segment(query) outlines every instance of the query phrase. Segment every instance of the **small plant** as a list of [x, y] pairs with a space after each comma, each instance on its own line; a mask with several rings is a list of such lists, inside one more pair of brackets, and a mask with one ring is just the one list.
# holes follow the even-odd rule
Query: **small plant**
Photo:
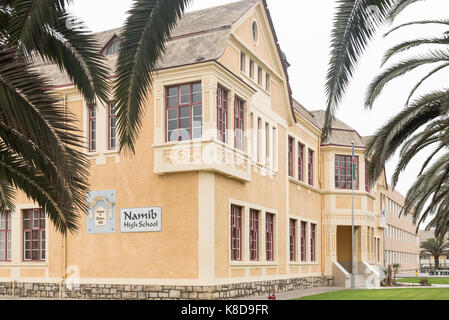
[[396, 277], [400, 267], [400, 264], [398, 263], [396, 263], [392, 265], [393, 273], [393, 285], [396, 285]]
[[428, 280], [430, 279], [424, 278], [422, 279], [421, 279], [419, 283], [421, 287], [422, 286], [431, 286], [431, 282]]

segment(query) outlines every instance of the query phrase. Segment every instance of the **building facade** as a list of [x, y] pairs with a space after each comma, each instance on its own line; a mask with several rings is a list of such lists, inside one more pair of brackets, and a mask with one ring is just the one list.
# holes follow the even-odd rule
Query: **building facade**
[[388, 190], [382, 191], [380, 195], [383, 207], [386, 213], [385, 244], [385, 259], [386, 265], [400, 264], [399, 270], [407, 271], [405, 270], [414, 271], [420, 268], [419, 260], [420, 252], [420, 239], [417, 233], [417, 227], [413, 222], [412, 215], [404, 215], [403, 210], [405, 198], [399, 193], [389, 186]]
[[[373, 188], [366, 182], [365, 140], [353, 129], [337, 119], [330, 140], [321, 141], [324, 111], [310, 112], [293, 99], [287, 73], [288, 63], [279, 46], [266, 2], [261, 0], [245, 0], [227, 5], [185, 14], [174, 31], [154, 76], [153, 89], [148, 94], [146, 109], [135, 155], [131, 157], [118, 152], [114, 103], [87, 105], [68, 79], [53, 65], [41, 63], [35, 67], [54, 82], [54, 91], [64, 99], [66, 106], [79, 119], [78, 126], [85, 134], [85, 150], [91, 162], [90, 177], [91, 192], [86, 196], [90, 211], [83, 213], [79, 233], [65, 237], [56, 232], [41, 209], [22, 195], [18, 196], [16, 211], [3, 216], [0, 245], [0, 286], [0, 294], [55, 295], [90, 298], [227, 298], [251, 294], [330, 284], [339, 275], [345, 277], [351, 270], [351, 243], [352, 191], [354, 187], [355, 249], [356, 272], [364, 268], [371, 272], [383, 265], [384, 235], [379, 198], [382, 190], [388, 190], [384, 175]], [[120, 30], [111, 30], [97, 34], [109, 65], [114, 66], [120, 39]], [[353, 187], [351, 179], [351, 142], [355, 144], [357, 180]], [[39, 289], [43, 283], [48, 284], [46, 293]], [[67, 284], [74, 285], [76, 290], [67, 290]]]

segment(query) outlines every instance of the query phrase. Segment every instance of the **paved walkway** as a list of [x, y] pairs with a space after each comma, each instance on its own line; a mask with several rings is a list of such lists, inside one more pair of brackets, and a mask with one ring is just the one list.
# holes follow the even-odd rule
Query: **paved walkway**
[[[346, 289], [339, 287], [316, 287], [318, 288], [313, 288], [296, 290], [287, 292], [280, 293], [276, 293], [276, 300], [290, 300], [323, 293], [328, 292], [336, 291]], [[237, 299], [238, 300], [268, 300], [268, 295], [270, 294], [266, 294], [262, 296], [250, 296]]]

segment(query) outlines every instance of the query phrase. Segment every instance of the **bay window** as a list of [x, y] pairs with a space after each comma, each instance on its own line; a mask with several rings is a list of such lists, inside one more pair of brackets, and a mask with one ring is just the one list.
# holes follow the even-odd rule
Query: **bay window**
[[200, 82], [194, 83], [167, 87], [166, 92], [166, 141], [183, 141], [195, 139], [202, 137], [202, 86]]
[[[340, 189], [352, 190], [352, 184], [353, 180], [352, 175], [352, 155], [335, 155], [335, 188]], [[355, 167], [356, 182], [353, 189], [358, 189], [358, 158], [356, 155], [355, 159], [355, 163], [356, 169]]]

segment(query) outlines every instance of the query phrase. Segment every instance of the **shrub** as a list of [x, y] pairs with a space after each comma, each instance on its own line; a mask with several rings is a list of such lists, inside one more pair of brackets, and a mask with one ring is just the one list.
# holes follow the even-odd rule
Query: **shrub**
[[431, 282], [428, 280], [430, 279], [424, 278], [420, 280], [419, 284], [422, 286], [431, 286]]

